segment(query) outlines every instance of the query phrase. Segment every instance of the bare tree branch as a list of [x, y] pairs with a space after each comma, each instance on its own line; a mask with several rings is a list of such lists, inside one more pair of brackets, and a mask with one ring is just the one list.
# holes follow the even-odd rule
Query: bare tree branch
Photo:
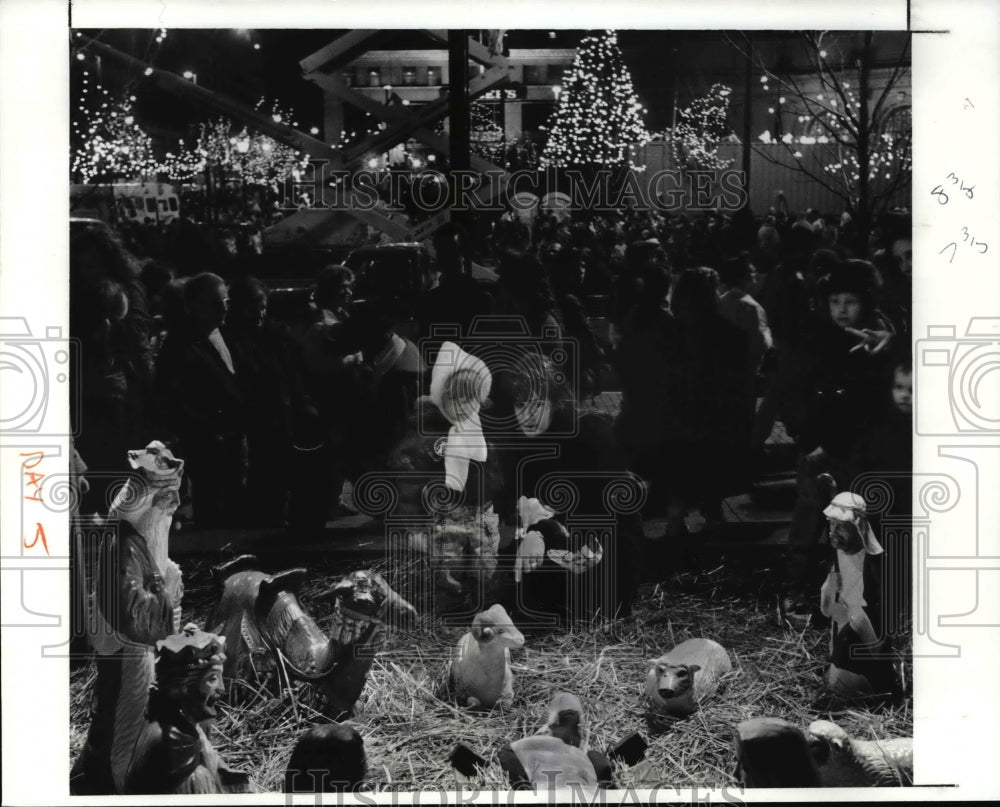
[[877, 115], [889, 93], [896, 85], [902, 72], [908, 69], [906, 62], [906, 57], [909, 51], [910, 37], [908, 34], [906, 40], [897, 60], [892, 72], [878, 100], [874, 106], [872, 114], [873, 119]]
[[[871, 212], [891, 204], [893, 196], [910, 182], [911, 138], [897, 134], [891, 142], [882, 137], [892, 112], [886, 109], [886, 100], [907, 68], [908, 44], [900, 53], [874, 108], [864, 93], [865, 75], [871, 71], [870, 44], [866, 45], [859, 58], [869, 60], [862, 64], [852, 63], [846, 49], [840, 47], [840, 57], [835, 55], [837, 42], [827, 42], [825, 32], [817, 35], [805, 34], [801, 37], [806, 72], [777, 74], [766, 66], [759, 51], [727, 36], [728, 43], [789, 98], [787, 113], [797, 115], [830, 146], [824, 154], [818, 145], [808, 145], [815, 150], [804, 159], [794, 145], [781, 138], [780, 149], [752, 144], [750, 148], [768, 162], [796, 171], [856, 209], [864, 222]], [[819, 54], [830, 50], [830, 58]], [[860, 71], [857, 79], [853, 74], [856, 67]]]
[[[836, 187], [828, 183], [824, 178], [807, 167], [788, 144], [781, 144], [789, 156], [794, 160], [796, 164], [795, 168], [803, 174], [819, 184], [835, 195], [844, 200], [849, 201], [848, 197], [844, 195], [843, 190]], [[753, 151], [758, 154], [769, 163], [786, 167], [790, 167], [787, 163], [777, 159], [758, 146], [752, 144]]]

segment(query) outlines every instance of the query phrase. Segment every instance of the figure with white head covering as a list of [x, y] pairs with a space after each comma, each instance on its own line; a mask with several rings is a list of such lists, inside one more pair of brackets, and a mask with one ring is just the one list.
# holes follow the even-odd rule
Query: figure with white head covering
[[823, 614], [831, 619], [831, 662], [826, 674], [826, 684], [834, 693], [846, 697], [897, 691], [898, 685], [881, 627], [881, 558], [883, 551], [869, 523], [864, 499], [856, 494], [844, 492], [837, 495], [823, 512], [828, 521], [829, 539], [835, 556], [828, 575], [821, 588], [820, 607]]
[[496, 458], [484, 435], [479, 412], [488, 405], [493, 381], [485, 362], [461, 349], [455, 342], [445, 341], [438, 350], [431, 372], [430, 395], [418, 399], [409, 432], [391, 453], [388, 464], [399, 499], [395, 513], [426, 520], [426, 529], [410, 531], [407, 548], [425, 556], [431, 565], [440, 591], [463, 598], [473, 597], [491, 580], [496, 567], [499, 542], [499, 518], [492, 505], [500, 479]]

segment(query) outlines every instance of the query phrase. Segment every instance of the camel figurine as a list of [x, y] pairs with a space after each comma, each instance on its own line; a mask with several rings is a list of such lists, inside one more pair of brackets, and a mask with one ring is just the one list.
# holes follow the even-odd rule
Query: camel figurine
[[[355, 571], [341, 579], [328, 591], [335, 598], [331, 634], [326, 635], [301, 605], [296, 591], [307, 573], [305, 569], [294, 569], [271, 575], [253, 569], [257, 559], [244, 555], [216, 569], [217, 578], [222, 584], [222, 594], [208, 621], [213, 631], [225, 636], [231, 651], [224, 670], [227, 680], [246, 673], [274, 672], [283, 668], [290, 679], [310, 682], [324, 698], [327, 713], [335, 719], [350, 716], [363, 690], [376, 653], [383, 647], [388, 626], [414, 625], [418, 617], [416, 609], [394, 591], [377, 572]], [[256, 670], [256, 660], [260, 661], [264, 670]]]

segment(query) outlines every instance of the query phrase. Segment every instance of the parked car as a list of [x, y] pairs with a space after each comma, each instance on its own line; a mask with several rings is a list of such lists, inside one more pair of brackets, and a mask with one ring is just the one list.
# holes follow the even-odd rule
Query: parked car
[[393, 244], [363, 246], [351, 252], [344, 263], [355, 273], [354, 303], [356, 308], [367, 310], [371, 314], [393, 323], [394, 330], [401, 335], [411, 339], [416, 337], [417, 327], [413, 317], [414, 302], [425, 286], [425, 278], [431, 265], [429, 251], [417, 242], [402, 242]]
[[355, 273], [355, 298], [377, 302], [410, 303], [422, 290], [430, 262], [428, 251], [418, 243], [404, 242], [395, 244], [363, 246], [352, 251], [344, 262]]

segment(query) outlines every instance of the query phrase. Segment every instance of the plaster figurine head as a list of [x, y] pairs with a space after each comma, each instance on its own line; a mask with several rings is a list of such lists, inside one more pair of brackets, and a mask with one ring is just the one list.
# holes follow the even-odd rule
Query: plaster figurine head
[[169, 700], [173, 701], [194, 724], [213, 719], [218, 715], [215, 706], [224, 692], [223, 667], [225, 660], [225, 638], [200, 630], [195, 624], [187, 624], [181, 633], [157, 642], [156, 685], [159, 692]]
[[868, 554], [879, 554], [883, 551], [868, 521], [865, 500], [858, 495], [848, 492], [844, 492], [837, 495], [823, 512], [828, 520], [831, 545], [835, 548], [848, 554], [855, 554], [863, 549]]
[[161, 515], [171, 515], [180, 504], [180, 487], [183, 471], [184, 461], [176, 457], [161, 441], [154, 440], [143, 449], [129, 451], [127, 456], [130, 467], [138, 473], [118, 493], [111, 507], [111, 511], [133, 523], [152, 511]]
[[391, 620], [400, 624], [416, 622], [418, 616], [414, 607], [394, 591], [378, 573], [361, 569], [351, 573], [336, 583], [331, 591], [336, 599], [330, 637], [346, 644], [356, 642], [373, 625], [383, 625]]

